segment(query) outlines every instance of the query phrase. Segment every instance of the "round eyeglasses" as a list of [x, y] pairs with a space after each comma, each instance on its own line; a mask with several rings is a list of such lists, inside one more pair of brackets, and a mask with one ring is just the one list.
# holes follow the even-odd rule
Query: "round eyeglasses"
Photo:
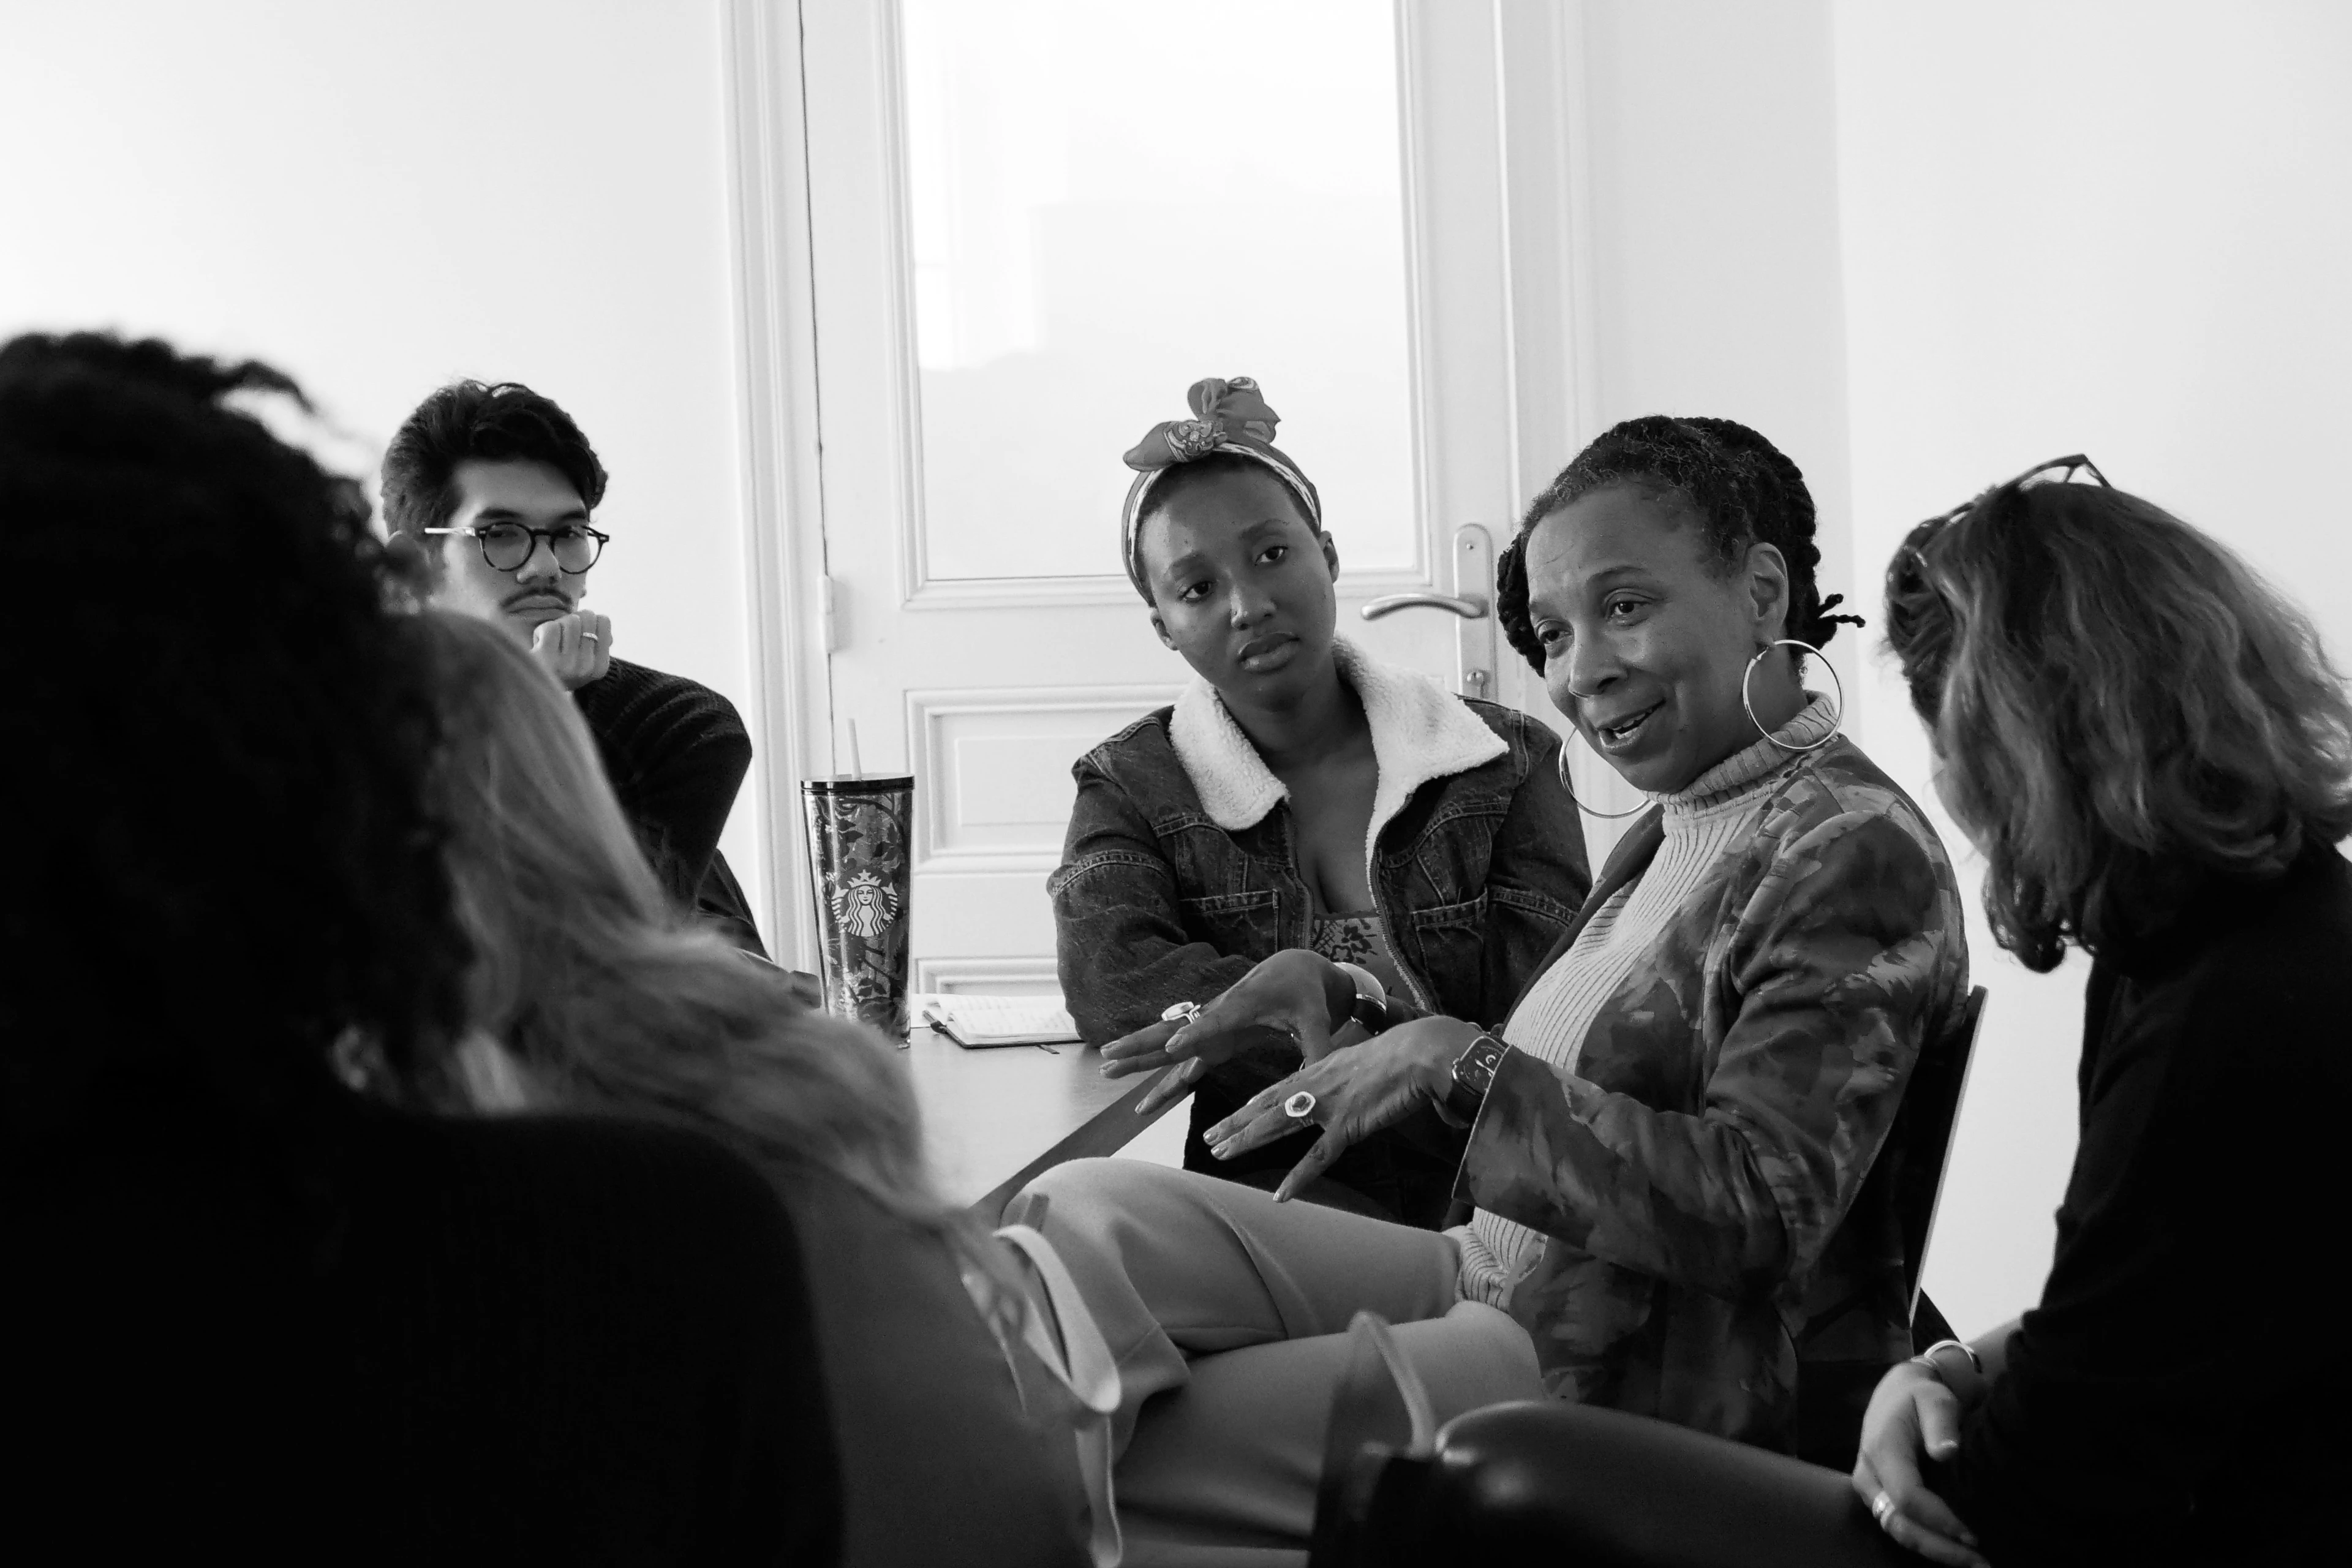
[[584, 525], [568, 524], [552, 529], [542, 529], [514, 522], [501, 521], [476, 527], [429, 528], [424, 531], [430, 535], [465, 534], [477, 540], [486, 564], [495, 571], [510, 572], [521, 568], [535, 552], [538, 540], [547, 540], [557, 567], [566, 574], [583, 574], [594, 565], [610, 536]]

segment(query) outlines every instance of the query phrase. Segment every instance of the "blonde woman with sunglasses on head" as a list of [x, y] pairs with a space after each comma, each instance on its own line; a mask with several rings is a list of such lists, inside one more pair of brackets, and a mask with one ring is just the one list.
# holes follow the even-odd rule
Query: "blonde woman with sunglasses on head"
[[2340, 1562], [2338, 1501], [2352, 1462], [2342, 1423], [2352, 1384], [2329, 1345], [2334, 1296], [2314, 1289], [2339, 1236], [2341, 1117], [2352, 1089], [2352, 870], [2336, 847], [2352, 830], [2352, 701], [2309, 621], [2221, 544], [2072, 458], [2036, 469], [1913, 531], [1887, 574], [1888, 636], [1935, 747], [1937, 790], [1988, 862], [1984, 900], [1996, 938], [2031, 969], [2050, 971], [2075, 946], [2092, 958], [2079, 1070], [2080, 1138], [2041, 1304], [1969, 1343], [1948, 1342], [1888, 1374], [1873, 1399], [1853, 1486], [1890, 1535], [1944, 1563]]

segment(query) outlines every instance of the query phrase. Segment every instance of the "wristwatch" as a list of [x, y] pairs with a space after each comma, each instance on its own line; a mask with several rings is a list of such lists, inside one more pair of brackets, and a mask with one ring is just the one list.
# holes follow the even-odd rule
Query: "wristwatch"
[[1442, 1107], [1448, 1117], [1465, 1126], [1474, 1123], [1492, 1084], [1494, 1076], [1508, 1046], [1494, 1037], [1483, 1032], [1456, 1058], [1450, 1070], [1450, 1085]]
[[1349, 978], [1353, 991], [1348, 1016], [1361, 1026], [1368, 1035], [1379, 1035], [1387, 1026], [1386, 993], [1384, 984], [1366, 967], [1351, 963], [1336, 963], [1335, 966]]

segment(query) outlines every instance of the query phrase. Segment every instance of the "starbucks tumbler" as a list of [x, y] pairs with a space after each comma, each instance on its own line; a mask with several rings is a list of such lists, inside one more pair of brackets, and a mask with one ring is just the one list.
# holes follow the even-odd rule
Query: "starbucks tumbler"
[[909, 830], [914, 781], [911, 776], [801, 781], [826, 1011], [896, 1033], [905, 1028], [908, 977]]

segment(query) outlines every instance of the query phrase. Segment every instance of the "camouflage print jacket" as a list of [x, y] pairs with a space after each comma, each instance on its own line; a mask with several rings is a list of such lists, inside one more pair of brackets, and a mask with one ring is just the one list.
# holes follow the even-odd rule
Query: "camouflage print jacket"
[[1554, 1393], [1782, 1449], [1794, 1445], [1798, 1345], [1815, 1321], [1842, 1318], [1843, 1356], [1891, 1362], [1908, 1352], [1901, 1250], [1890, 1204], [1855, 1205], [1923, 1042], [1938, 1038], [1968, 989], [1962, 910], [1948, 857], [1916, 805], [1843, 737], [1794, 764], [1763, 794], [1748, 837], [1721, 858], [1593, 1020], [1571, 1075], [1516, 1049], [1506, 1054], [1475, 1123], [1462, 1168], [1461, 1195], [1544, 1234], [1541, 1256], [1511, 1293], [1510, 1311], [1533, 1336], [1547, 1384]]

